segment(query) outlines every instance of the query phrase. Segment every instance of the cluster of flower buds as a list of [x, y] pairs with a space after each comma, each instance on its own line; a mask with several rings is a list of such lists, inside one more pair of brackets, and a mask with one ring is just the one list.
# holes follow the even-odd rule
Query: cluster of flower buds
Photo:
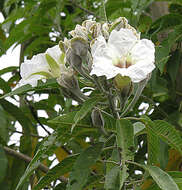
[[57, 45], [52, 48], [50, 48], [44, 53], [36, 55], [30, 60], [25, 61], [20, 67], [22, 79], [19, 84], [25, 84], [29, 83], [33, 86], [37, 86], [37, 80], [45, 78], [56, 78], [61, 87], [63, 88], [65, 93], [71, 97], [77, 96], [75, 97], [83, 102], [86, 97], [81, 93], [75, 73], [79, 73], [83, 77], [93, 82], [100, 91], [111, 97], [119, 97], [120, 104], [120, 108], [123, 108], [125, 103], [132, 91], [132, 86], [136, 84], [142, 85], [139, 89], [143, 89], [143, 85], [147, 83], [142, 81], [148, 81], [150, 74], [155, 67], [154, 63], [155, 59], [154, 55], [155, 51], [154, 45], [149, 39], [140, 39], [140, 34], [133, 27], [129, 25], [126, 18], [121, 17], [110, 23], [102, 23], [90, 20], [86, 20], [80, 25], [76, 25], [75, 29], [69, 32], [71, 39], [66, 38]]

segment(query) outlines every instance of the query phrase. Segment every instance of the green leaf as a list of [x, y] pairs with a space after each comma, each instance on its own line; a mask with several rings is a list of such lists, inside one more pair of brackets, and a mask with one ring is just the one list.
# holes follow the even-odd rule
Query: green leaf
[[43, 45], [47, 45], [51, 44], [51, 40], [50, 42], [48, 37], [46, 37], [42, 36], [37, 38], [27, 47], [26, 48], [24, 54], [27, 55], [32, 53], [30, 52], [37, 50], [38, 49]]
[[156, 120], [153, 122], [147, 117], [146, 116], [142, 118], [142, 119], [148, 129], [155, 134], [153, 135], [155, 135], [159, 137], [165, 142], [172, 147], [179, 151], [180, 154], [182, 154], [182, 141], [181, 137], [179, 133], [175, 128], [175, 127], [168, 123], [168, 122], [161, 120]]
[[25, 172], [23, 176], [21, 178], [16, 188], [16, 190], [18, 190], [26, 181], [31, 175], [32, 174], [34, 170], [38, 168], [42, 160], [43, 160], [49, 156], [53, 154], [54, 150], [56, 149], [58, 144], [57, 133], [53, 133], [42, 141], [40, 146], [38, 150], [32, 160], [27, 167]]
[[[6, 50], [10, 48], [13, 44], [17, 42], [24, 37], [24, 36], [27, 32], [27, 30], [25, 28], [29, 25], [30, 19], [29, 20], [27, 19], [25, 20], [20, 23], [16, 25], [15, 26], [11, 31], [9, 34], [9, 35], [4, 44], [5, 46], [5, 48]], [[29, 38], [31, 37], [29, 34]]]
[[91, 110], [101, 99], [102, 98], [98, 98], [94, 97], [89, 99], [84, 102], [81, 108], [76, 114], [74, 118], [74, 125], [73, 123], [71, 131], [73, 131], [73, 130], [77, 123], [87, 115], [90, 110], [91, 112]]
[[122, 165], [122, 170], [120, 174], [120, 179], [121, 177], [120, 184], [120, 189], [121, 189], [125, 181], [128, 176], [127, 172], [127, 168], [125, 164], [125, 161], [129, 160], [133, 160], [134, 158], [134, 133], [133, 126], [131, 122], [125, 119], [121, 119], [116, 121], [116, 125], [117, 139], [117, 144], [120, 149], [121, 149]]
[[101, 153], [101, 151], [103, 147], [103, 143], [98, 143], [88, 148], [79, 155], [81, 156], [79, 156], [74, 164], [73, 169], [70, 175], [69, 184], [68, 182], [67, 190], [75, 190], [82, 189], [83, 187], [86, 183], [87, 182], [90, 171], [90, 167], [95, 164], [95, 163], [99, 157]]
[[0, 78], [0, 89], [2, 89], [4, 93], [7, 93], [11, 91], [11, 89], [9, 85], [8, 84], [4, 79]]
[[26, 135], [30, 133], [30, 128], [32, 127], [32, 123], [30, 119], [26, 116], [22, 110], [13, 104], [8, 101], [4, 100], [5, 99], [0, 99], [0, 103], [4, 110], [10, 114], [12, 116], [18, 121], [19, 121], [19, 122], [23, 128], [24, 132]]
[[7, 67], [1, 70], [0, 71], [0, 75], [2, 75], [6, 73], [15, 71], [19, 68], [18, 67], [12, 66], [11, 67]]
[[145, 32], [149, 30], [150, 26], [152, 23], [152, 18], [150, 16], [142, 15], [140, 18], [139, 23], [140, 23], [138, 27], [139, 31], [141, 32]]
[[160, 147], [159, 141], [159, 137], [154, 134], [151, 130], [147, 128], [146, 130], [147, 132], [147, 141], [148, 157], [148, 161], [150, 165], [159, 163], [159, 158], [158, 160], [159, 156], [160, 149], [159, 145]]
[[133, 155], [134, 147], [134, 133], [133, 126], [131, 122], [125, 119], [119, 119], [121, 120], [117, 120], [116, 123], [117, 140], [117, 144], [121, 149], [122, 160], [124, 161], [129, 160], [133, 160], [134, 154]]
[[133, 124], [134, 131], [134, 135], [137, 136], [141, 134], [143, 134], [144, 128], [145, 130], [145, 125], [141, 122], [137, 122]]
[[117, 166], [115, 166], [107, 173], [104, 186], [106, 190], [120, 190], [120, 175], [121, 169]]
[[165, 169], [167, 167], [169, 159], [169, 149], [170, 147], [165, 142], [160, 139], [159, 148], [160, 146], [159, 150], [160, 150], [158, 155], [158, 159], [160, 164], [160, 168], [163, 169]]
[[154, 180], [162, 190], [179, 190], [178, 186], [177, 185], [174, 181], [171, 176], [159, 168], [155, 166], [146, 165], [142, 165], [142, 166], [145, 170], [149, 172], [149, 173], [152, 177]]
[[0, 105], [0, 125], [1, 123], [0, 128], [0, 143], [2, 144], [6, 144], [8, 139], [8, 128], [10, 125], [10, 121], [8, 120], [8, 116], [2, 108]]
[[51, 169], [50, 169], [46, 175], [41, 178], [40, 179], [36, 185], [33, 189], [34, 190], [40, 190], [44, 188], [44, 187], [48, 185], [53, 181], [57, 179], [61, 176], [69, 172], [70, 172], [75, 161], [78, 156], [79, 155], [74, 155], [70, 156], [61, 161], [61, 162]]
[[106, 113], [107, 112], [102, 112], [102, 116], [103, 116], [105, 122], [104, 127], [105, 129], [109, 131], [116, 132], [116, 120], [113, 116]]
[[182, 32], [181, 34], [182, 26], [182, 25], [181, 25], [174, 27], [174, 32], [171, 32], [168, 36], [168, 38], [164, 40], [161, 44], [161, 45], [156, 47], [156, 63], [158, 64], [156, 64], [159, 69], [162, 74], [164, 71], [165, 66], [170, 56], [170, 54], [169, 56], [170, 50], [172, 46], [175, 42], [181, 38], [182, 38]]
[[42, 90], [43, 89], [47, 89], [52, 88], [50, 89], [57, 88], [59, 87], [55, 79], [49, 79], [51, 80], [47, 80], [46, 83], [44, 83], [40, 81], [40, 84], [39, 82], [37, 87], [32, 87], [32, 86], [28, 84], [20, 87], [11, 92], [4, 95], [0, 97], [0, 99], [15, 95], [19, 95], [24, 94], [27, 92], [34, 91]]
[[172, 55], [167, 65], [167, 69], [173, 84], [175, 87], [176, 78], [179, 71], [180, 63], [182, 57], [181, 56], [181, 52], [178, 50], [176, 50]]
[[7, 165], [8, 167], [8, 161], [6, 157], [5, 153], [2, 147], [0, 147], [0, 175], [1, 173], [0, 178], [0, 183], [1, 183], [6, 175]]
[[[66, 114], [64, 114], [53, 119], [48, 121], [48, 123], [56, 124], [60, 124], [61, 125], [56, 125], [56, 129], [58, 127], [64, 127], [66, 126], [67, 128], [72, 126], [74, 123], [74, 118], [77, 113], [76, 111], [72, 111], [74, 112], [70, 112]], [[90, 123], [89, 123], [86, 121], [82, 119], [82, 120], [77, 123], [76, 126], [81, 127], [90, 128]]]
[[156, 30], [154, 31], [160, 32], [160, 31], [168, 29], [176, 26], [182, 24], [182, 15], [178, 14], [168, 14], [163, 16], [162, 16], [154, 22], [153, 23], [151, 27], [151, 30]]

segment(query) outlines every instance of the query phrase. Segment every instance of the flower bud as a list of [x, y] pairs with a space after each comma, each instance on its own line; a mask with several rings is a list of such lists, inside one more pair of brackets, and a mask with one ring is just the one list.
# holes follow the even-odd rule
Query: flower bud
[[76, 37], [80, 37], [86, 40], [88, 39], [88, 33], [86, 28], [82, 26], [77, 24], [74, 30], [70, 31], [69, 33], [73, 38]]
[[71, 47], [74, 53], [82, 58], [85, 58], [87, 56], [88, 46], [87, 42], [82, 38], [78, 37], [80, 38], [73, 38], [71, 41]]
[[59, 83], [61, 87], [62, 86], [69, 89], [78, 89], [79, 87], [78, 82], [76, 78], [73, 74], [74, 73], [66, 73], [62, 74], [59, 78], [57, 78], [58, 85]]
[[82, 61], [80, 57], [74, 53], [74, 51], [70, 48], [69, 48], [66, 54], [66, 59], [69, 65], [73, 68], [79, 71], [80, 70], [81, 70]]
[[60, 41], [59, 44], [59, 48], [60, 48], [63, 53], [64, 51], [64, 55], [65, 54], [67, 50], [71, 45], [70, 39], [69, 41], [67, 38], [64, 38], [64, 41]]
[[131, 82], [131, 79], [127, 76], [123, 76], [119, 74], [115, 76], [117, 77], [114, 78], [114, 84], [117, 89], [121, 91], [122, 91], [122, 89], [128, 86], [130, 86]]
[[91, 114], [91, 116], [92, 122], [95, 127], [103, 127], [104, 125], [104, 120], [101, 113], [99, 109], [94, 109]]
[[98, 127], [103, 134], [107, 136], [108, 134], [106, 130], [104, 128], [104, 120], [101, 113], [99, 109], [95, 108], [95, 110], [94, 108], [91, 114], [91, 117], [93, 125], [93, 126]]

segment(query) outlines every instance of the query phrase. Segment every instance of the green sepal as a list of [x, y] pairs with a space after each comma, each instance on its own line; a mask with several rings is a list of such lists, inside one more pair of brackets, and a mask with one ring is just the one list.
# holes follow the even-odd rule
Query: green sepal
[[30, 75], [32, 76], [33, 75], [41, 75], [48, 79], [49, 78], [53, 78], [53, 77], [50, 73], [42, 71], [41, 72], [37, 72]]
[[60, 68], [58, 63], [48, 54], [45, 54], [45, 59], [46, 57], [47, 62], [49, 65], [51, 69], [51, 71], [55, 77], [58, 77], [59, 76], [59, 72]]

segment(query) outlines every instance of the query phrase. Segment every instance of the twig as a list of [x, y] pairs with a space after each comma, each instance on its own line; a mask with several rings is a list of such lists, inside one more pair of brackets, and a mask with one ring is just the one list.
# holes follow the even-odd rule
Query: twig
[[48, 135], [52, 135], [51, 134], [44, 126], [40, 121], [38, 117], [37, 116], [36, 112], [35, 112], [34, 108], [27, 99], [25, 99], [26, 103], [27, 103], [32, 115], [37, 122], [44, 130], [45, 131], [46, 131]]
[[[40, 136], [35, 134], [30, 133], [29, 135], [33, 137], [42, 138], [46, 138], [44, 136]], [[14, 130], [9, 127], [8, 129], [12, 131], [13, 132], [18, 133], [24, 135], [24, 134], [27, 135], [23, 132]]]
[[76, 3], [75, 2], [74, 0], [70, 0], [70, 2], [80, 9], [87, 13], [92, 15], [99, 19], [100, 19], [100, 16], [95, 15], [95, 13], [85, 8], [84, 8]]
[[127, 186], [132, 185], [136, 183], [140, 183], [144, 181], [146, 179], [141, 179], [139, 180], [133, 181], [127, 184]]
[[155, 107], [157, 107], [155, 108], [159, 110], [157, 111], [161, 111], [160, 112], [164, 117], [169, 118], [168, 114], [162, 109], [157, 106], [153, 100], [146, 96], [142, 95], [141, 96], [141, 97], [148, 101], [150, 103]]
[[99, 162], [106, 163], [110, 163], [115, 165], [120, 166], [120, 164], [114, 161], [110, 160], [98, 160]]
[[141, 121], [141, 118], [133, 117], [124, 117], [124, 119], [130, 120], [134, 120]]
[[104, 149], [102, 151], [112, 150], [118, 147], [114, 146], [111, 146], [109, 147], [102, 148]]
[[[28, 163], [30, 163], [32, 160], [32, 158], [26, 155], [16, 151], [8, 147], [4, 147], [4, 151], [9, 155], [13, 156], [22, 160]], [[42, 164], [40, 164], [38, 168], [40, 170], [45, 173], [47, 173], [49, 170], [50, 169], [46, 166]], [[68, 182], [67, 178], [66, 178], [62, 176], [61, 177], [60, 175], [59, 180], [66, 183]]]
[[114, 101], [113, 96], [110, 88], [109, 90], [108, 88], [109, 92], [108, 98], [109, 102], [110, 108], [114, 117], [117, 119], [120, 119], [119, 113], [117, 112]]

